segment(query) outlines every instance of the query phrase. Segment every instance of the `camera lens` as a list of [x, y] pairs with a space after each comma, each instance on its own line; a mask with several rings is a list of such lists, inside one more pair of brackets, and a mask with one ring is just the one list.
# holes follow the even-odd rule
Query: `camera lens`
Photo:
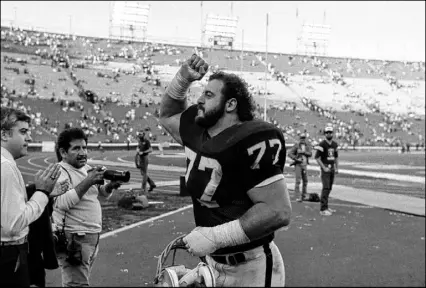
[[122, 171], [110, 170], [106, 170], [104, 173], [104, 178], [111, 181], [115, 181], [128, 182], [130, 179], [130, 172], [128, 171]]

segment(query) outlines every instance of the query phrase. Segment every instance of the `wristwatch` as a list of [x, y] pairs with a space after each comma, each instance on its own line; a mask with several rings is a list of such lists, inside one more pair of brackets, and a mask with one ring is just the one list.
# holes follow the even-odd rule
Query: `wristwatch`
[[45, 194], [48, 198], [50, 194], [51, 193], [46, 190], [42, 189], [36, 189], [36, 191], [43, 192], [41, 193]]

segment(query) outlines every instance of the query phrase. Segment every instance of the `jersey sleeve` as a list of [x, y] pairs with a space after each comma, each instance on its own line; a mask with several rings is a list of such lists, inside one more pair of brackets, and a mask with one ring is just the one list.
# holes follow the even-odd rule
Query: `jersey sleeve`
[[284, 178], [283, 173], [286, 155], [285, 141], [283, 136], [277, 131], [272, 130], [266, 133], [257, 133], [249, 137], [241, 147], [239, 157], [241, 165], [241, 179], [239, 179], [240, 183], [244, 186], [244, 190], [248, 191], [253, 188], [266, 186], [274, 182]]
[[179, 129], [179, 133], [182, 140], [184, 146], [188, 146], [193, 148], [194, 146], [195, 135], [199, 135], [200, 134], [202, 129], [195, 122], [195, 118], [198, 112], [197, 105], [194, 104], [186, 109], [181, 115]]

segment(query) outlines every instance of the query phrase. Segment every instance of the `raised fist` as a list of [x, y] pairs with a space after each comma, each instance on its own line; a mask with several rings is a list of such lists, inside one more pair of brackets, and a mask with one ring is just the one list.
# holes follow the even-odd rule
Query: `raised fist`
[[179, 71], [179, 72], [183, 78], [190, 82], [201, 80], [207, 72], [208, 70], [209, 65], [200, 57], [195, 54], [193, 54], [190, 59], [184, 62]]

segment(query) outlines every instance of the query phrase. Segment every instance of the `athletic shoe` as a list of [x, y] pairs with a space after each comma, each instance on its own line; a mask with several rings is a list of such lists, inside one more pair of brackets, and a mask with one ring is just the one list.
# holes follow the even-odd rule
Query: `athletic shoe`
[[326, 209], [332, 213], [335, 213], [337, 211], [334, 209], [327, 208], [329, 209]]
[[297, 198], [296, 201], [299, 202], [303, 202], [303, 199], [301, 198]]
[[148, 191], [149, 192], [151, 192], [158, 186], [154, 185], [152, 187], [151, 185]]
[[332, 214], [330, 211], [326, 210], [322, 211], [320, 211], [320, 214], [323, 216], [331, 216]]

